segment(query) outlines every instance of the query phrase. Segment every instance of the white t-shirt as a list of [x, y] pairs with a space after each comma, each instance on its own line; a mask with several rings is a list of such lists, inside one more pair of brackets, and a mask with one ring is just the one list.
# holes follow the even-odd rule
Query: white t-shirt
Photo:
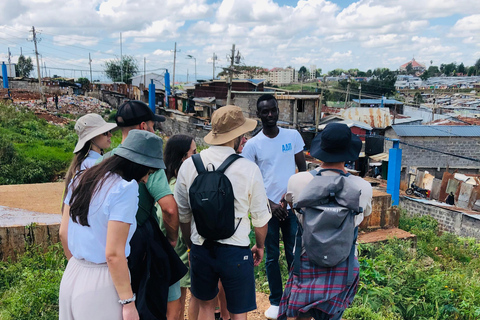
[[[135, 217], [138, 209], [138, 183], [134, 180], [129, 182], [122, 179], [118, 174], [112, 174], [104, 183], [101, 189], [93, 196], [89, 206], [88, 219], [89, 226], [83, 226], [78, 223], [74, 223], [70, 217], [68, 225], [68, 247], [73, 256], [77, 259], [84, 259], [91, 262], [98, 263], [106, 263], [106, 258], [105, 254], [107, 234], [107, 227], [110, 220], [124, 222], [130, 224], [130, 227], [125, 249], [125, 255], [128, 257], [130, 253], [130, 247], [129, 243], [136, 229], [136, 221]], [[72, 195], [72, 184], [70, 184], [64, 203], [68, 206]]]
[[304, 142], [298, 131], [290, 129], [279, 128], [279, 134], [274, 138], [269, 138], [261, 131], [254, 137], [248, 140], [243, 149], [242, 156], [256, 163], [259, 167], [263, 177], [264, 184], [266, 189], [267, 197], [275, 203], [279, 203], [283, 194], [287, 191], [287, 186], [289, 178], [295, 174], [296, 165], [295, 162], [295, 155], [303, 150]]
[[[231, 164], [224, 173], [231, 182], [235, 197], [234, 203], [235, 213], [235, 224], [240, 223], [233, 236], [227, 239], [218, 240], [219, 243], [241, 246], [250, 246], [249, 236], [251, 228], [249, 214], [254, 227], [262, 227], [266, 225], [271, 218], [271, 215], [260, 171], [257, 165], [245, 159], [240, 158]], [[174, 196], [177, 202], [179, 214], [179, 219], [181, 223], [187, 223], [191, 222], [191, 239], [194, 244], [198, 245], [202, 245], [205, 239], [198, 234], [190, 205], [189, 194], [189, 189], [198, 174], [192, 159], [188, 158], [181, 166], [176, 181]], [[208, 149], [201, 151], [200, 155], [205, 166], [210, 163], [217, 169], [229, 155], [234, 154], [233, 148], [224, 146], [210, 146]]]
[[84, 159], [81, 165], [80, 170], [84, 170], [89, 168], [95, 165], [96, 161], [101, 157], [101, 154], [95, 151], [91, 150], [90, 150], [87, 157]]

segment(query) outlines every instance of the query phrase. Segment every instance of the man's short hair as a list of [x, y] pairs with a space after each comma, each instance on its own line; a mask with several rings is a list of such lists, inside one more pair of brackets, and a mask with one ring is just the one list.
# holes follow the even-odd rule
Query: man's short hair
[[260, 103], [264, 101], [268, 101], [273, 100], [275, 103], [275, 105], [278, 109], [278, 104], [277, 100], [273, 95], [269, 94], [263, 94], [257, 101], [257, 111], [259, 108]]

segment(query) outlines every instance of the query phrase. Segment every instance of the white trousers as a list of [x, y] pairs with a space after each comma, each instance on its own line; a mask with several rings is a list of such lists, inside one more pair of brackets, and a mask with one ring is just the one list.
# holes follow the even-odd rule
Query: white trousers
[[83, 260], [79, 260], [72, 257], [68, 263], [60, 284], [59, 301], [59, 320], [103, 320], [111, 319], [113, 320], [122, 319], [122, 307], [118, 302], [119, 298], [113, 283], [107, 264], [97, 264]]

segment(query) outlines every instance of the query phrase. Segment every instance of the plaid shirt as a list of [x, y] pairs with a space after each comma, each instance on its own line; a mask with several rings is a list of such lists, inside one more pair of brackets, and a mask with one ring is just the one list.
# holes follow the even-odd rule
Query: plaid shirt
[[293, 275], [293, 269], [290, 270], [290, 274], [280, 303], [278, 320], [283, 320], [289, 317], [296, 317], [301, 313], [305, 313], [312, 308], [320, 310], [325, 313], [330, 315], [334, 315], [346, 309], [351, 303], [356, 293], [359, 279], [359, 266], [357, 258], [355, 256], [354, 269], [354, 274], [355, 280], [351, 286], [347, 286], [347, 260], [337, 266], [330, 268], [321, 267], [309, 261], [305, 252], [301, 257], [300, 276]]

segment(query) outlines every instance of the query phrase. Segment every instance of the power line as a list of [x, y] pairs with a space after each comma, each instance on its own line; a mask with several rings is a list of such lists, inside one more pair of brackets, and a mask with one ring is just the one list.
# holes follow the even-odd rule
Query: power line
[[[403, 144], [407, 146], [424, 150], [428, 151], [442, 154], [467, 160], [475, 162], [480, 162], [480, 159], [477, 159], [463, 156], [459, 155], [430, 148], [420, 146], [404, 142], [398, 139], [400, 144]], [[385, 140], [390, 141], [397, 140], [395, 139], [394, 139], [379, 135], [358, 135], [356, 136], [363, 137], [370, 137], [381, 138]]]

